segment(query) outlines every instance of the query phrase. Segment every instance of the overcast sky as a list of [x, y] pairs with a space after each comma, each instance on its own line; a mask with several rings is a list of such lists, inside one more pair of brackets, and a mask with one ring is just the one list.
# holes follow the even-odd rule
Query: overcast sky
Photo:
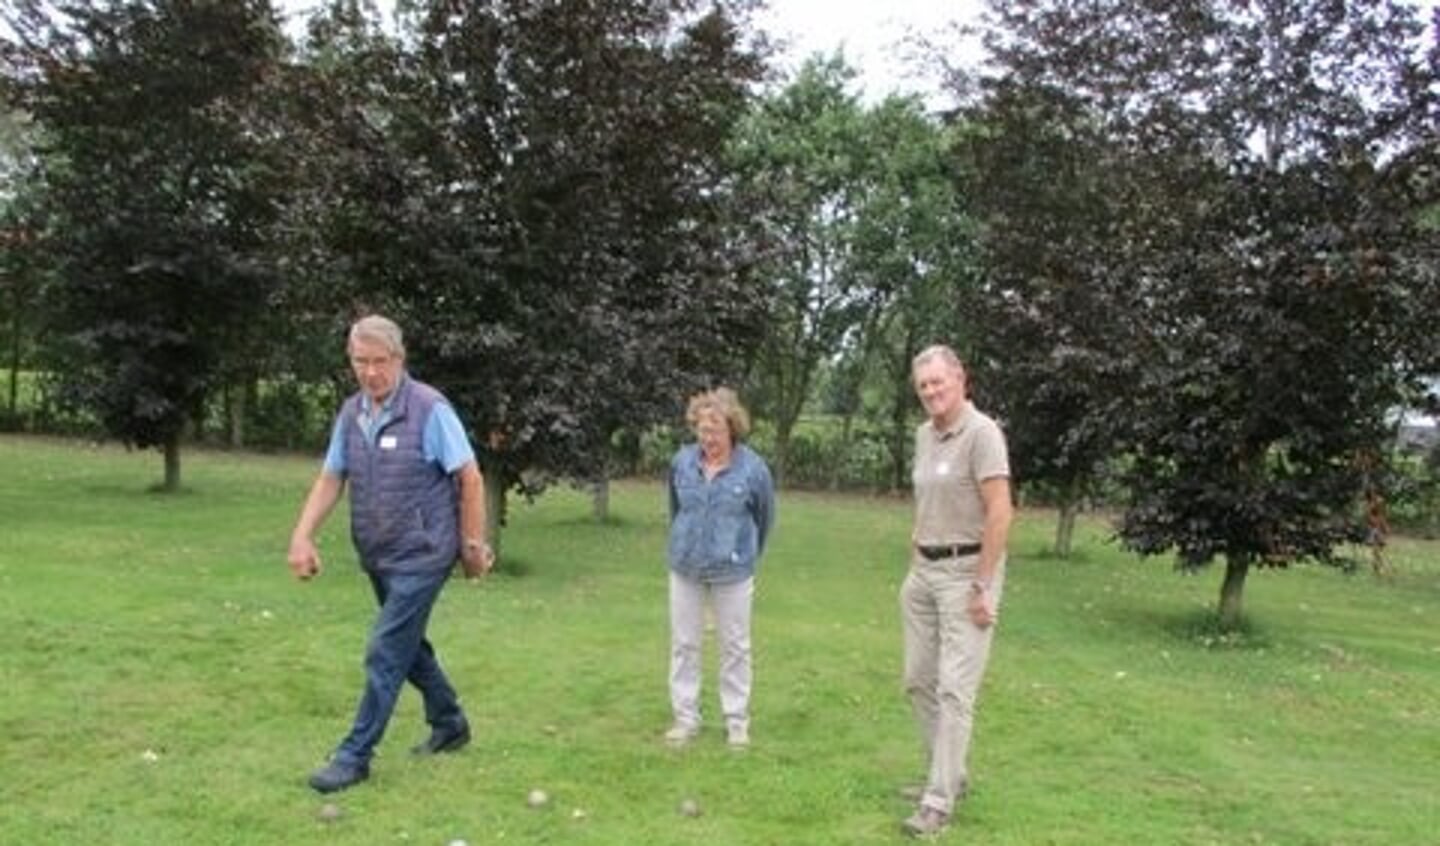
[[[929, 92], [935, 84], [908, 72], [900, 43], [910, 30], [931, 35], [953, 21], [974, 19], [983, 7], [983, 0], [769, 0], [768, 8], [758, 19], [762, 28], [787, 45], [778, 62], [782, 68], [793, 72], [803, 59], [816, 52], [828, 53], [843, 47], [847, 61], [861, 71], [858, 82], [869, 98], [878, 99], [893, 90]], [[291, 15], [316, 7], [318, 0], [276, 0], [277, 6]], [[388, 14], [393, 5], [389, 0], [377, 0], [377, 5]]]
[[[792, 73], [805, 58], [817, 52], [828, 53], [842, 47], [848, 62], [860, 70], [859, 83], [868, 99], [876, 100], [893, 91], [935, 94], [937, 85], [909, 56], [902, 42], [910, 32], [933, 36], [952, 23], [976, 23], [985, 5], [984, 0], [769, 0], [768, 8], [759, 19], [762, 28], [787, 44], [777, 63]], [[276, 0], [279, 7], [293, 11], [313, 8], [318, 0]], [[1427, 16], [1440, 0], [1414, 0]], [[392, 0], [377, 0], [378, 5], [388, 13]]]
[[791, 72], [808, 56], [817, 52], [828, 53], [842, 47], [847, 61], [861, 71], [860, 84], [869, 98], [877, 99], [894, 90], [929, 92], [936, 83], [919, 72], [902, 42], [911, 33], [932, 36], [954, 23], [976, 21], [984, 5], [983, 0], [861, 0], [857, 2], [838, 2], [834, 0], [771, 0], [769, 10], [760, 18], [763, 28], [778, 38], [790, 42], [779, 63]]

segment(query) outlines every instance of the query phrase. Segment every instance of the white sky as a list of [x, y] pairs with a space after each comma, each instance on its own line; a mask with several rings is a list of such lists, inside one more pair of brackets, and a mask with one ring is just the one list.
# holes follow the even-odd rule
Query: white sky
[[[828, 54], [841, 47], [848, 63], [861, 71], [857, 84], [867, 98], [876, 100], [893, 91], [930, 92], [935, 83], [914, 74], [913, 63], [906, 63], [902, 41], [910, 30], [931, 35], [963, 17], [966, 21], [977, 19], [985, 0], [769, 0], [767, 10], [756, 20], [774, 39], [784, 42], [785, 49], [777, 58], [777, 65], [791, 75], [805, 58], [817, 52]], [[319, 0], [276, 0], [276, 4], [285, 14], [297, 15], [317, 6]], [[376, 0], [381, 11], [387, 15], [394, 4], [388, 0]]]
[[910, 33], [933, 37], [952, 24], [976, 22], [985, 4], [981, 0], [787, 0], [770, 0], [769, 9], [759, 17], [760, 25], [774, 37], [789, 42], [779, 61], [782, 68], [792, 73], [805, 58], [817, 52], [828, 54], [842, 48], [847, 62], [860, 70], [859, 84], [867, 99], [879, 99], [894, 91], [930, 93], [935, 85], [903, 42]]
[[[857, 85], [867, 100], [879, 100], [892, 91], [937, 95], [937, 83], [915, 60], [902, 42], [912, 32], [933, 37], [951, 24], [977, 22], [986, 0], [769, 0], [767, 10], [758, 17], [758, 24], [786, 47], [776, 59], [780, 69], [791, 75], [805, 58], [817, 52], [828, 54], [842, 48], [848, 63], [860, 71]], [[276, 0], [278, 8], [294, 13], [316, 7], [319, 0]], [[1440, 0], [1413, 0], [1426, 17]], [[392, 0], [377, 0], [377, 5], [388, 15]], [[961, 57], [964, 64], [975, 61]]]
[[[816, 52], [829, 53], [841, 46], [848, 62], [860, 70], [859, 83], [867, 100], [877, 100], [895, 91], [936, 96], [936, 82], [909, 55], [902, 41], [911, 30], [931, 37], [953, 23], [978, 24], [986, 5], [984, 0], [769, 0], [769, 8], [760, 18], [761, 25], [775, 37], [792, 41], [779, 60], [781, 67], [791, 74], [805, 58]], [[1426, 22], [1440, 0], [1413, 0]], [[973, 52], [973, 56], [961, 55], [960, 64], [971, 65], [977, 61], [981, 50], [972, 41], [961, 48]], [[941, 43], [955, 44], [953, 36]]]
[[[828, 54], [842, 48], [848, 63], [860, 71], [857, 85], [867, 100], [877, 100], [894, 91], [937, 95], [937, 84], [903, 42], [910, 33], [934, 37], [952, 24], [977, 22], [986, 0], [769, 0], [767, 9], [758, 17], [758, 23], [785, 47], [776, 60], [781, 70], [792, 75], [804, 59], [818, 52]], [[317, 0], [276, 0], [281, 9], [298, 10], [313, 8]], [[1426, 13], [1440, 0], [1413, 0]], [[391, 0], [377, 0], [378, 6], [388, 14]], [[964, 63], [975, 61], [962, 57]]]

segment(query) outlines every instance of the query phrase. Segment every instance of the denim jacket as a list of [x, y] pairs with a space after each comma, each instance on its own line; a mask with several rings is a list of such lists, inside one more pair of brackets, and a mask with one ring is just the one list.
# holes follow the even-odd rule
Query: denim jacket
[[774, 521], [775, 506], [773, 481], [768, 466], [758, 454], [742, 444], [735, 445], [729, 465], [709, 481], [704, 476], [698, 444], [681, 447], [672, 460], [669, 482], [670, 533], [668, 547], [669, 568], [678, 575], [705, 583], [730, 583], [752, 577]]

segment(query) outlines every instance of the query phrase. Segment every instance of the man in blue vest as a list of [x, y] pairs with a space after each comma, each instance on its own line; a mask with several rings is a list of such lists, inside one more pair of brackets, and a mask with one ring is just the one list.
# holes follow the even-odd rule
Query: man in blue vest
[[486, 539], [483, 480], [465, 431], [449, 402], [435, 389], [409, 377], [405, 371], [403, 339], [398, 326], [382, 316], [368, 316], [351, 326], [347, 349], [360, 390], [343, 404], [335, 423], [324, 464], [307, 497], [291, 537], [287, 560], [294, 575], [304, 581], [320, 573], [321, 560], [313, 538], [349, 483], [352, 539], [380, 606], [365, 656], [366, 684], [352, 728], [325, 765], [312, 774], [308, 783], [322, 794], [341, 790], [368, 778], [370, 759], [383, 734], [405, 680], [421, 691], [431, 736], [411, 751], [421, 755], [458, 750], [470, 741], [470, 729], [456, 694], [425, 635], [432, 607], [458, 556], [468, 577], [477, 578], [490, 570], [494, 557]]

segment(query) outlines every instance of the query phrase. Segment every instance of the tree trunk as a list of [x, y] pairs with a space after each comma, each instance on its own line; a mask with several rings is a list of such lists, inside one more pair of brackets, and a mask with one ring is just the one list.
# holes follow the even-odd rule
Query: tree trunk
[[608, 522], [609, 518], [610, 485], [608, 477], [602, 477], [594, 482], [592, 486], [592, 497], [593, 515], [596, 522], [602, 524]]
[[891, 350], [896, 354], [888, 357], [890, 377], [894, 388], [894, 400], [891, 410], [890, 449], [893, 473], [893, 492], [898, 493], [910, 490], [912, 486], [905, 458], [905, 445], [913, 436], [914, 429], [909, 425], [909, 416], [914, 394], [912, 366], [913, 355], [917, 352], [916, 328], [913, 323], [907, 321], [903, 342], [898, 350]]
[[229, 422], [228, 442], [230, 447], [237, 450], [243, 448], [245, 439], [245, 423], [249, 394], [248, 390], [242, 386], [227, 385], [225, 389], [226, 393]]
[[1250, 563], [1249, 556], [1232, 554], [1226, 556], [1226, 570], [1221, 589], [1219, 605], [1219, 624], [1222, 631], [1232, 631], [1239, 627], [1241, 619], [1243, 589]]
[[16, 420], [18, 415], [18, 374], [20, 366], [20, 340], [18, 336], [18, 319], [12, 323], [12, 335], [9, 362], [8, 400], [8, 412], [11, 420]]
[[1057, 522], [1055, 542], [1055, 553], [1057, 557], [1068, 560], [1071, 556], [1073, 547], [1073, 535], [1079, 509], [1077, 499], [1067, 498], [1060, 506]]
[[18, 372], [20, 367], [21, 351], [21, 324], [19, 298], [18, 293], [11, 302], [14, 307], [12, 311], [9, 364], [8, 406], [9, 414], [12, 421], [16, 419], [18, 412]]
[[8, 413], [11, 420], [18, 420], [18, 350], [14, 350], [10, 361], [8, 383]]
[[1054, 552], [1058, 558], [1069, 560], [1073, 551], [1073, 534], [1086, 486], [1079, 479], [1068, 479], [1064, 485], [1060, 495]]
[[906, 393], [907, 388], [897, 388], [895, 399], [891, 411], [891, 424], [889, 449], [892, 467], [892, 492], [898, 493], [907, 490], [910, 486], [906, 473], [906, 464], [904, 450], [906, 439], [910, 434], [907, 418], [911, 393]]
[[772, 469], [773, 483], [776, 489], [781, 488], [787, 475], [789, 450], [794, 421], [787, 422], [780, 419], [776, 424], [775, 453]]
[[494, 554], [498, 566], [501, 559], [501, 525], [505, 506], [506, 488], [501, 468], [495, 467], [484, 471], [486, 538]]
[[847, 413], [843, 416], [841, 437], [839, 443], [839, 453], [832, 463], [829, 484], [830, 490], [834, 491], [839, 490], [845, 464], [844, 458], [848, 453], [853, 424], [854, 413]]
[[161, 490], [167, 493], [173, 493], [179, 489], [180, 481], [180, 438], [178, 434], [170, 437], [166, 442], [163, 449], [164, 457], [164, 479]]

